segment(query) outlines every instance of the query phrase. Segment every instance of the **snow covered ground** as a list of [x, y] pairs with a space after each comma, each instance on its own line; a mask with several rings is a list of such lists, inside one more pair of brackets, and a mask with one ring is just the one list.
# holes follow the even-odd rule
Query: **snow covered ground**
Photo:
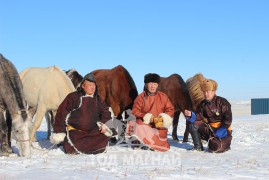
[[[98, 179], [171, 179], [266, 179], [269, 175], [269, 115], [250, 115], [250, 102], [232, 102], [233, 116], [233, 137], [231, 150], [222, 154], [218, 154], [203, 152], [187, 151], [186, 149], [192, 147], [192, 143], [178, 143], [171, 140], [171, 134], [169, 134], [169, 139], [171, 146], [170, 151], [164, 153], [147, 150], [134, 150], [127, 147], [109, 146], [106, 153], [97, 155], [66, 155], [60, 148], [54, 147], [48, 151], [52, 144], [46, 139], [46, 122], [44, 122], [37, 133], [38, 142], [34, 143], [33, 155], [29, 158], [18, 157], [18, 150], [14, 141], [12, 141], [12, 148], [16, 152], [8, 157], [0, 157], [0, 179]], [[184, 129], [184, 117], [180, 116], [180, 124], [178, 131], [181, 140]]]

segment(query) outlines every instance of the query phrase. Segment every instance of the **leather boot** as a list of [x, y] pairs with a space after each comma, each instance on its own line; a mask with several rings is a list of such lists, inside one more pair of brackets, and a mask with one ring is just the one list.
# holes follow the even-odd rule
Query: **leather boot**
[[189, 131], [193, 140], [193, 144], [194, 144], [193, 150], [202, 151], [203, 151], [203, 148], [200, 135], [198, 131], [199, 128], [200, 127], [194, 124], [189, 124]]

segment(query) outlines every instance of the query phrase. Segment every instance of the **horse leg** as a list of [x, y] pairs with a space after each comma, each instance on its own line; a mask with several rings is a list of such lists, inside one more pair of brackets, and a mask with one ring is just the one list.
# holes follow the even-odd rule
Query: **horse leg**
[[120, 103], [116, 102], [113, 101], [115, 100], [112, 100], [111, 105], [112, 110], [115, 116], [118, 117], [118, 116], [121, 117], [120, 111], [121, 113], [120, 107]]
[[41, 124], [42, 120], [44, 117], [47, 110], [46, 109], [46, 108], [40, 105], [38, 105], [37, 110], [35, 115], [35, 119], [33, 125], [31, 137], [31, 142], [37, 141], [36, 138], [36, 132], [39, 128]]
[[177, 136], [177, 130], [179, 119], [180, 111], [176, 111], [174, 114], [173, 121], [173, 126], [172, 135], [172, 139], [176, 141], [180, 141], [179, 140]]
[[[118, 117], [116, 118], [117, 120], [121, 120], [122, 118], [121, 113], [120, 115], [120, 110], [119, 103], [118, 103], [113, 100], [112, 100], [111, 104], [111, 108], [114, 114], [114, 116]], [[116, 137], [112, 137], [111, 136], [110, 141], [112, 144], [116, 144], [117, 143], [117, 139]], [[115, 124], [114, 127], [116, 129], [119, 127], [115, 127]], [[113, 118], [113, 123], [115, 119]], [[117, 134], [119, 137], [118, 131]]]
[[47, 123], [47, 132], [48, 130], [47, 134], [47, 138], [48, 140], [51, 135], [51, 132], [53, 128], [52, 126], [54, 123], [54, 118], [55, 116], [53, 111], [51, 110], [52, 111], [47, 111], [45, 114], [46, 119]]
[[12, 121], [9, 111], [6, 111], [6, 120], [8, 131], [8, 144], [10, 148], [11, 146], [11, 137], [12, 125]]
[[2, 110], [0, 113], [0, 156], [5, 155], [3, 156], [7, 156], [12, 153], [12, 150], [9, 145], [8, 134], [8, 129], [6, 121], [4, 116], [4, 112]]
[[188, 142], [189, 131], [188, 128], [189, 123], [187, 121], [186, 123], [185, 130], [183, 140], [183, 142]]

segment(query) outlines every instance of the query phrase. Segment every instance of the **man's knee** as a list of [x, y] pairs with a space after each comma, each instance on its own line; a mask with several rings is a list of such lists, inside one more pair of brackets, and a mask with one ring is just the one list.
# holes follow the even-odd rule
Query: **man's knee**
[[230, 149], [231, 141], [232, 138], [230, 137], [226, 137], [228, 138], [220, 139], [216, 138], [212, 138], [209, 142], [208, 147], [209, 152], [221, 153], [226, 151]]
[[198, 132], [199, 126], [195, 124], [190, 123], [188, 126], [189, 131], [192, 132]]

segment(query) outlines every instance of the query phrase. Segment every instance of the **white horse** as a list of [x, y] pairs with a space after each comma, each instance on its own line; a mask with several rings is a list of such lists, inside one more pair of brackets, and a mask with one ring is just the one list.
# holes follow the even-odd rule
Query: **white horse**
[[37, 141], [35, 136], [36, 132], [40, 126], [43, 118], [48, 111], [52, 111], [54, 116], [60, 104], [68, 94], [76, 90], [75, 89], [70, 79], [65, 73], [64, 71], [57, 67], [52, 66], [45, 68], [37, 68], [39, 67], [28, 68], [24, 70], [20, 73], [20, 77], [22, 81], [24, 94], [27, 101], [30, 107], [36, 108], [35, 119], [33, 125], [33, 130], [31, 136], [31, 141]]
[[28, 110], [26, 101], [23, 92], [22, 84], [17, 71], [14, 65], [10, 61], [6, 59], [0, 54], [0, 155], [8, 155], [12, 153], [10, 137], [11, 131], [12, 129], [14, 139], [16, 140], [19, 150], [20, 156], [29, 157], [31, 153], [30, 143], [31, 125], [32, 119], [34, 112]]

